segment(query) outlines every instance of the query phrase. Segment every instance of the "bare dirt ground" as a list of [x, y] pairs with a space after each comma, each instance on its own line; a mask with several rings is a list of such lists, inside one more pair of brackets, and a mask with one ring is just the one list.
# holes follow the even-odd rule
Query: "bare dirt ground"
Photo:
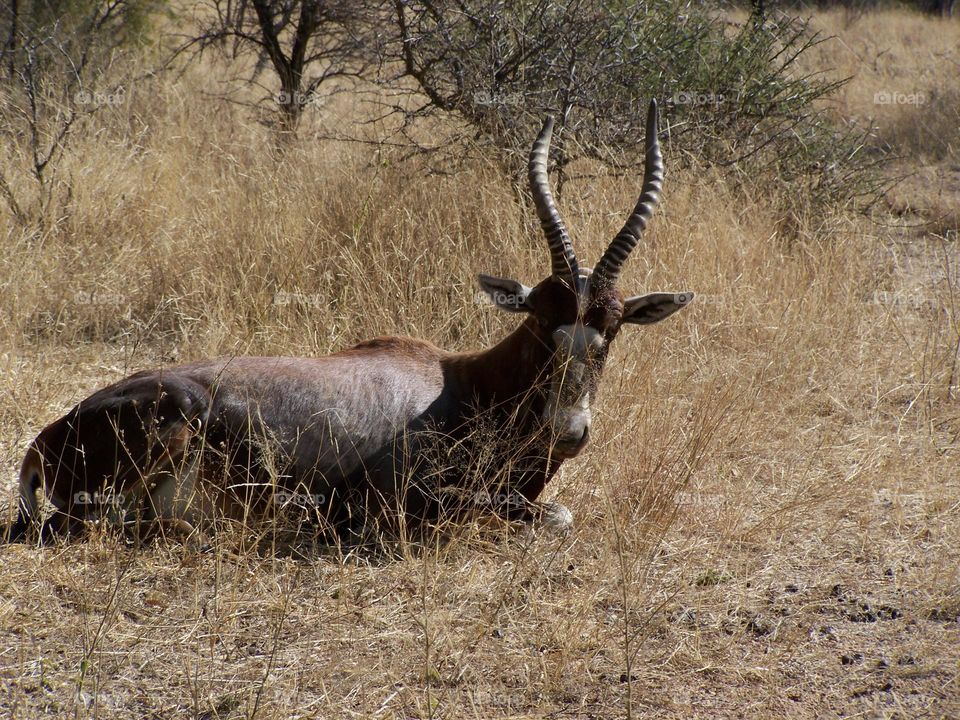
[[[681, 317], [618, 337], [605, 373], [595, 436], [583, 456], [567, 464], [548, 492], [574, 510], [578, 529], [568, 538], [458, 531], [441, 547], [401, 550], [398, 558], [358, 557], [305, 545], [294, 552], [244, 549], [239, 536], [223, 533], [206, 554], [171, 540], [133, 549], [108, 533], [53, 547], [0, 546], [0, 716], [16, 718], [419, 718], [960, 717], [960, 273], [957, 131], [943, 97], [956, 97], [960, 24], [892, 11], [852, 16], [825, 12], [815, 20], [837, 35], [812, 62], [855, 78], [837, 101], [837, 113], [874, 122], [876, 148], [902, 147], [894, 170], [916, 172], [869, 215], [781, 218], [777, 197], [735, 188], [713, 171], [668, 173], [665, 202], [643, 252], [632, 258], [623, 283], [636, 289], [693, 288], [699, 299]], [[25, 446], [37, 431], [98, 387], [145, 366], [233, 353], [320, 354], [384, 332], [421, 336], [455, 350], [489, 345], [516, 323], [475, 302], [474, 276], [482, 270], [534, 281], [547, 271], [535, 225], [494, 170], [475, 164], [456, 177], [417, 176], [407, 164], [371, 163], [366, 151], [304, 141], [279, 161], [263, 148], [263, 129], [246, 125], [240, 111], [193, 103], [187, 75], [179, 86], [155, 86], [97, 118], [103, 124], [65, 160], [74, 185], [71, 203], [55, 227], [24, 229], [0, 215], [0, 466], [8, 499]], [[581, 254], [594, 260], [636, 198], [629, 181], [571, 181], [560, 204]], [[875, 103], [880, 91], [925, 94], [926, 104]]]

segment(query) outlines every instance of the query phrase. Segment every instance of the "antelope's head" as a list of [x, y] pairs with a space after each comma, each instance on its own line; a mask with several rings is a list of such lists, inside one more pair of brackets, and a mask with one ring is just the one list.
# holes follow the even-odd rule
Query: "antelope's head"
[[532, 149], [529, 160], [529, 181], [537, 213], [550, 250], [552, 264], [551, 275], [532, 288], [515, 280], [480, 275], [480, 285], [495, 305], [510, 312], [527, 313], [535, 319], [527, 324], [543, 344], [551, 350], [551, 358], [542, 421], [550, 432], [553, 456], [563, 460], [577, 455], [587, 443], [592, 418], [591, 407], [610, 345], [624, 324], [651, 324], [664, 319], [689, 303], [693, 297], [692, 292], [658, 292], [628, 297], [616, 286], [622, 265], [636, 246], [659, 199], [663, 181], [663, 164], [657, 136], [657, 106], [654, 100], [650, 105], [646, 127], [644, 180], [639, 201], [625, 224], [592, 270], [580, 267], [568, 234], [554, 203], [547, 180], [547, 157], [553, 126], [552, 118], [547, 119]]

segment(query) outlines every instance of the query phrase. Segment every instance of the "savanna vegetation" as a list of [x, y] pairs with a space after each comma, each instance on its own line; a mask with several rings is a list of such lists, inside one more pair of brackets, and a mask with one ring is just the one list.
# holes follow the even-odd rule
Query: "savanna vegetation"
[[[231, 34], [231, 28], [260, 37], [259, 6], [276, 13], [277, 47], [291, 58], [301, 4], [108, 4], [84, 2], [8, 5], [0, 39], [0, 463], [4, 502], [13, 505], [18, 465], [32, 436], [87, 394], [138, 369], [211, 356], [327, 353], [379, 334], [414, 335], [454, 350], [492, 345], [518, 322], [478, 300], [475, 275], [485, 271], [535, 282], [548, 272], [547, 254], [519, 176], [543, 112], [566, 113], [556, 144], [563, 178], [558, 203], [581, 257], [595, 261], [637, 199], [644, 101], [661, 96], [666, 174], [664, 201], [621, 281], [637, 291], [684, 287], [698, 292], [694, 305], [661, 325], [623, 330], [608, 360], [590, 446], [546, 490], [574, 512], [577, 530], [568, 537], [463, 527], [426, 546], [403, 545], [375, 555], [334, 547], [252, 547], [246, 527], [214, 537], [209, 552], [172, 539], [137, 545], [100, 526], [83, 539], [45, 547], [0, 545], [0, 709], [13, 718], [420, 718], [955, 717], [960, 715], [960, 113], [960, 21], [902, 7], [746, 7], [524, 3], [542, 14], [494, 17], [431, 3], [396, 2], [316, 24], [354, 56], [323, 80], [323, 58], [298, 87], [283, 83], [280, 60]], [[562, 44], [543, 34], [545, 25], [569, 30]], [[542, 53], [516, 54], [539, 37]], [[483, 74], [482, 57], [506, 71]]]

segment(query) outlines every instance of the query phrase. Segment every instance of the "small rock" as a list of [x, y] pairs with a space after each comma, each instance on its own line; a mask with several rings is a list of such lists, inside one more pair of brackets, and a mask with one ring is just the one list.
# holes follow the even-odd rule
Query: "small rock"
[[931, 621], [942, 622], [952, 622], [960, 620], [960, 614], [954, 611], [941, 607], [936, 607], [931, 610], [928, 617]]
[[844, 599], [847, 594], [847, 590], [845, 586], [841, 584], [835, 584], [831, 589], [830, 596], [839, 599]]
[[825, 625], [815, 629], [813, 627], [809, 632], [811, 639], [816, 640], [822, 638], [832, 640], [836, 640], [835, 629], [831, 626]]
[[878, 611], [878, 616], [882, 619], [888, 620], [889, 619], [896, 619], [902, 617], [902, 611], [898, 608], [887, 605], [881, 605]]
[[758, 636], [768, 635], [773, 632], [773, 625], [761, 615], [757, 614], [749, 619], [746, 625], [747, 630]]
[[852, 622], [859, 623], [872, 623], [878, 620], [877, 614], [868, 608], [867, 609], [851, 610], [846, 613], [846, 617]]

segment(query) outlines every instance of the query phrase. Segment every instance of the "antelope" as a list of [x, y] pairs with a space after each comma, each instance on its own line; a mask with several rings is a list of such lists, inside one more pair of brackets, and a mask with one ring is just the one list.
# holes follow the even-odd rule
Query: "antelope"
[[657, 104], [652, 100], [647, 115], [643, 188], [633, 212], [592, 270], [581, 267], [548, 185], [547, 161], [554, 120], [548, 116], [529, 155], [529, 186], [551, 258], [551, 274], [532, 288], [515, 280], [480, 274], [479, 286], [497, 308], [526, 316], [518, 327], [493, 347], [475, 352], [450, 353], [420, 339], [384, 336], [323, 357], [238, 357], [210, 360], [140, 372], [96, 392], [40, 432], [27, 449], [19, 477], [18, 515], [5, 532], [10, 542], [72, 535], [106, 505], [111, 519], [121, 525], [171, 523], [189, 532], [218, 514], [235, 520], [270, 513], [278, 501], [308, 508], [335, 537], [353, 537], [373, 527], [428, 526], [444, 514], [452, 497], [506, 520], [570, 529], [573, 515], [561, 505], [536, 500], [564, 461], [579, 455], [589, 440], [593, 404], [609, 347], [624, 324], [651, 325], [690, 303], [692, 292], [659, 292], [627, 297], [617, 288], [621, 267], [638, 244], [662, 192], [663, 162], [657, 136]]

